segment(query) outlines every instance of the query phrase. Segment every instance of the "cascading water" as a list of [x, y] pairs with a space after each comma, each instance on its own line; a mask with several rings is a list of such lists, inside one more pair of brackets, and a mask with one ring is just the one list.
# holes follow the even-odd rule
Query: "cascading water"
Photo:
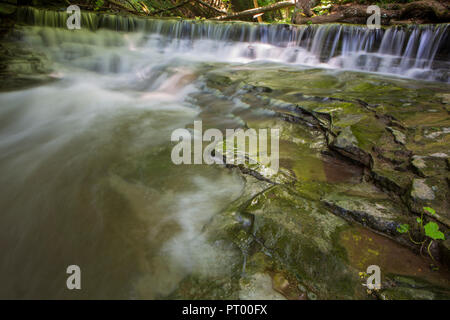
[[[196, 90], [193, 84], [200, 67], [194, 62], [174, 56], [170, 58], [158, 45], [163, 39], [136, 33], [126, 34], [105, 30], [72, 32], [68, 30], [45, 27], [27, 27], [17, 31], [21, 42], [29, 44], [34, 51], [46, 54], [52, 62], [53, 74], [59, 81], [33, 88], [0, 94], [0, 183], [5, 186], [0, 197], [1, 217], [0, 230], [3, 255], [0, 264], [0, 297], [19, 298], [155, 298], [167, 296], [187, 274], [215, 275], [228, 274], [233, 261], [226, 259], [228, 252], [211, 246], [201, 235], [202, 227], [241, 192], [243, 180], [235, 174], [219, 167], [205, 166], [177, 166], [171, 162], [171, 134], [174, 129], [187, 127], [199, 116], [200, 109], [189, 102], [188, 95]], [[83, 275], [83, 291], [69, 292], [65, 287], [66, 267], [72, 264], [80, 265]], [[221, 122], [214, 119], [215, 127], [239, 127], [241, 119], [228, 119], [229, 110], [223, 109]]]
[[[449, 51], [449, 24], [400, 27], [394, 27], [386, 29], [372, 30], [362, 26], [336, 25], [328, 25], [301, 27], [285, 25], [259, 25], [244, 23], [224, 23], [145, 19], [82, 13], [82, 26], [88, 30], [107, 29], [126, 32], [133, 31], [143, 33], [158, 40], [158, 46], [163, 50], [192, 55], [200, 60], [209, 59], [233, 62], [248, 62], [254, 60], [266, 60], [317, 67], [367, 71], [418, 79], [448, 82], [450, 65], [448, 57]], [[42, 11], [25, 7], [18, 13], [19, 21], [30, 25], [54, 27], [66, 27], [67, 13]]]

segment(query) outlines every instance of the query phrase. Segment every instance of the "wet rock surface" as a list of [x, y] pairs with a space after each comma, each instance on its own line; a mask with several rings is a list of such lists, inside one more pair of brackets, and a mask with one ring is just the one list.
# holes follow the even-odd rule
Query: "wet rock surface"
[[[251, 295], [251, 287], [266, 286], [268, 298], [277, 296], [267, 286], [268, 276], [272, 276], [273, 290], [290, 299], [376, 298], [381, 299], [449, 299], [449, 277], [446, 265], [439, 265], [439, 271], [431, 271], [431, 261], [403, 235], [397, 233], [397, 227], [405, 222], [413, 225], [425, 206], [435, 207], [436, 215], [425, 215], [427, 221], [438, 221], [444, 233], [448, 236], [448, 163], [449, 141], [445, 129], [448, 125], [448, 111], [441, 98], [449, 90], [448, 85], [432, 83], [428, 84], [343, 72], [339, 76], [314, 69], [296, 71], [256, 66], [230, 67], [205, 74], [205, 88], [221, 94], [222, 99], [238, 100], [248, 107], [238, 114], [245, 122], [247, 128], [275, 127], [280, 129], [280, 171], [286, 179], [268, 175], [259, 164], [237, 166], [247, 181], [248, 190], [258, 189], [245, 195], [243, 201], [215, 217], [205, 229], [213, 241], [231, 241], [242, 254], [242, 264], [239, 269], [241, 291]], [[371, 264], [380, 265], [383, 275], [383, 286], [381, 290], [367, 293], [357, 274]], [[448, 245], [441, 243], [439, 257], [442, 263], [448, 263]], [[252, 112], [268, 114], [265, 120], [252, 118]], [[431, 130], [439, 133], [430, 137]]]
[[19, 42], [14, 32], [9, 32], [5, 35], [0, 37], [1, 41], [0, 46], [0, 79], [1, 83], [0, 88], [1, 91], [8, 91], [36, 86], [48, 82], [55, 80], [55, 77], [51, 75], [52, 69], [51, 64], [47, 57], [43, 54], [35, 51]]

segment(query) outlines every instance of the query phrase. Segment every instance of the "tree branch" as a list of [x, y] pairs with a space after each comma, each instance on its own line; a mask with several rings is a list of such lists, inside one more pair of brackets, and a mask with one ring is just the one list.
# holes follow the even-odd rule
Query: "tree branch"
[[112, 0], [106, 0], [108, 1], [104, 1], [106, 2], [121, 9], [125, 10], [131, 13], [137, 14], [141, 14], [140, 13], [139, 11], [135, 11], [127, 7], [122, 4], [116, 2]]
[[219, 13], [227, 15], [228, 13], [227, 11], [221, 10], [209, 4], [204, 1], [200, 0], [194, 0], [194, 1], [199, 3]]
[[240, 18], [244, 17], [251, 16], [261, 13], [263, 13], [284, 8], [292, 7], [295, 5], [293, 1], [283, 1], [274, 4], [262, 7], [247, 10], [222, 16], [217, 16], [219, 17], [212, 18], [212, 20], [227, 20]]
[[171, 7], [164, 9], [162, 9], [155, 11], [149, 13], [153, 15], [155, 14], [158, 14], [166, 11], [170, 11], [176, 9], [185, 5], [192, 1], [193, 0], [186, 0], [178, 4]]
[[139, 11], [130, 0], [126, 0], [129, 5], [130, 3], [130, 5], [136, 12], [140, 12]]

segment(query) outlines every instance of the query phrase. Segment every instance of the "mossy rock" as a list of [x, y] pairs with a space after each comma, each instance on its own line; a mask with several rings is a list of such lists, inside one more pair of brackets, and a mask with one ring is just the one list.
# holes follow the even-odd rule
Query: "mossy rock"
[[437, 212], [433, 215], [426, 211], [425, 214], [430, 216], [433, 219], [435, 219], [443, 224], [448, 228], [450, 228], [450, 206], [448, 201], [450, 194], [449, 186], [447, 181], [439, 177], [433, 177], [424, 179], [420, 178], [415, 179], [411, 187], [408, 202], [411, 210], [419, 215], [424, 212], [423, 207], [431, 207]]
[[[298, 197], [282, 186], [277, 186], [257, 196], [254, 203], [246, 208], [247, 212], [252, 213], [255, 217], [254, 235], [261, 243], [272, 254], [273, 258], [281, 263], [292, 272], [299, 274], [304, 283], [313, 289], [319, 298], [350, 298], [362, 292], [360, 287], [356, 285], [357, 278], [355, 273], [346, 264], [345, 255], [335, 240], [336, 236], [346, 224], [343, 220], [329, 213], [313, 202]], [[317, 268], [318, 264], [322, 268]]]
[[378, 292], [377, 295], [383, 300], [446, 300], [450, 299], [450, 291], [440, 286], [432, 284], [425, 280], [416, 277], [396, 275], [388, 275], [391, 282], [391, 286]]
[[[326, 204], [334, 213], [348, 220], [355, 221], [374, 230], [394, 236], [398, 236], [397, 228], [399, 224], [410, 221], [405, 215], [406, 211], [405, 207], [389, 198], [383, 193], [375, 188], [368, 185], [364, 188], [362, 184], [358, 186], [348, 187], [347, 192], [343, 191], [339, 193], [331, 193], [322, 198], [322, 202]], [[355, 191], [359, 189], [367, 192], [363, 195], [354, 195]]]

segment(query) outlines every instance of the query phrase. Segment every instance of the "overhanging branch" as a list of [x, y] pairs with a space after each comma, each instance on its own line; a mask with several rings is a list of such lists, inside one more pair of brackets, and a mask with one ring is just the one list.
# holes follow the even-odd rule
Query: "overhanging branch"
[[271, 5], [243, 11], [220, 16], [212, 18], [212, 20], [228, 20], [241, 18], [251, 16], [258, 14], [285, 8], [292, 7], [295, 5], [293, 1], [283, 1]]

